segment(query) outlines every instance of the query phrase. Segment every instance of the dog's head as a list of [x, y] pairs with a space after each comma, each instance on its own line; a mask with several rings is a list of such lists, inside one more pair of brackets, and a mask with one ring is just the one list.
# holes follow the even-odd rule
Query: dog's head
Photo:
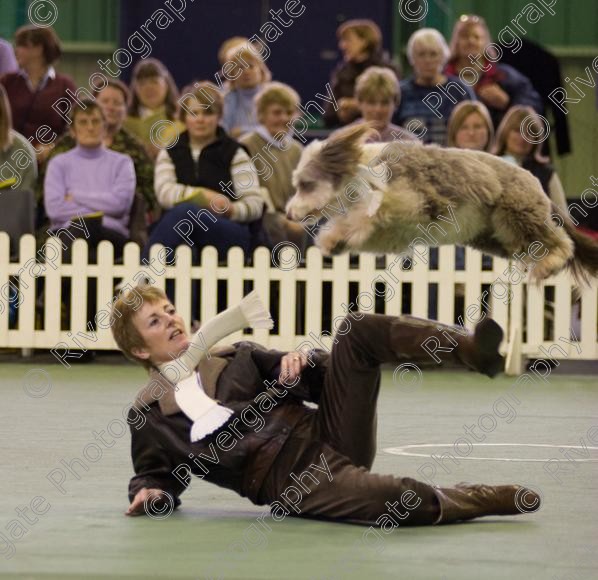
[[287, 218], [298, 221], [311, 214], [315, 217], [321, 217], [321, 210], [329, 203], [334, 203], [335, 199], [340, 193], [343, 182], [353, 176], [360, 161], [362, 153], [362, 144], [373, 131], [367, 124], [361, 124], [336, 131], [330, 138], [323, 142], [315, 141], [305, 148], [298, 165], [293, 174], [293, 182], [296, 192], [286, 205]]

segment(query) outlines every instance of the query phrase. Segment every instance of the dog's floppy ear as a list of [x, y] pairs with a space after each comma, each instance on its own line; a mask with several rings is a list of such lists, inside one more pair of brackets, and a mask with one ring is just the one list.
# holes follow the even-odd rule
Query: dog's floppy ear
[[359, 162], [361, 155], [361, 147], [363, 143], [374, 131], [367, 123], [357, 125], [345, 128], [337, 131], [325, 142], [320, 152], [317, 156], [317, 165], [324, 173], [338, 177], [347, 174], [351, 174]]

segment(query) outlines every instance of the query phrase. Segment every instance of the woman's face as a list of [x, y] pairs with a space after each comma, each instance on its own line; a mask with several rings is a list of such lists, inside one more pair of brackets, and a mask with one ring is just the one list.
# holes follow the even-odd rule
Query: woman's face
[[183, 319], [176, 311], [175, 307], [166, 299], [160, 299], [154, 303], [145, 302], [134, 316], [132, 322], [143, 339], [145, 347], [133, 349], [133, 354], [138, 357], [150, 361], [155, 365], [172, 361], [180, 356], [180, 353], [189, 347], [190, 342]]
[[135, 90], [142, 106], [146, 107], [151, 110], [157, 109], [164, 105], [168, 91], [168, 85], [165, 78], [158, 76], [153, 76], [136, 80], [135, 85]]
[[220, 115], [215, 113], [208, 109], [204, 109], [200, 103], [194, 102], [193, 104], [186, 106], [187, 112], [185, 118], [185, 125], [191, 140], [198, 142], [205, 142], [215, 138], [220, 119]]
[[375, 99], [376, 100], [364, 101], [360, 101], [359, 106], [364, 120], [372, 123], [373, 127], [378, 130], [382, 130], [387, 127], [390, 122], [394, 112], [395, 108], [393, 100]]
[[279, 132], [286, 133], [290, 130], [288, 126], [296, 112], [280, 104], [272, 104], [267, 107], [261, 117], [261, 122], [273, 138]]
[[41, 58], [44, 62], [43, 50], [43, 46], [30, 43], [25, 44], [20, 44], [15, 46], [15, 57], [20, 68], [27, 68], [28, 66]]
[[108, 86], [97, 95], [96, 100], [103, 112], [106, 119], [106, 123], [109, 128], [117, 130], [122, 126], [127, 112], [125, 97], [121, 90], [114, 87]]
[[455, 141], [456, 147], [464, 149], [481, 150], [485, 150], [489, 139], [489, 133], [487, 125], [483, 118], [478, 112], [474, 111], [467, 115], [463, 121], [455, 136]]
[[417, 79], [431, 80], [435, 79], [442, 69], [444, 64], [444, 59], [443, 52], [440, 46], [436, 44], [432, 44], [416, 42], [413, 47], [412, 63]]
[[478, 55], [482, 53], [485, 48], [486, 42], [486, 36], [484, 28], [478, 24], [471, 24], [463, 27], [458, 37], [457, 46], [458, 57], [463, 58], [467, 58], [468, 55]]
[[245, 89], [253, 88], [259, 85], [262, 79], [262, 72], [259, 64], [247, 58], [246, 65], [248, 66], [243, 65], [243, 69], [242, 72], [236, 80], [236, 88]]
[[530, 154], [534, 145], [528, 141], [524, 139], [518, 127], [517, 127], [510, 130], [507, 136], [506, 145], [506, 153], [510, 154], [516, 157], [521, 158], [525, 157]]
[[339, 47], [343, 54], [344, 61], [354, 61], [368, 55], [367, 46], [367, 41], [361, 37], [354, 31], [350, 29], [344, 33], [339, 41]]

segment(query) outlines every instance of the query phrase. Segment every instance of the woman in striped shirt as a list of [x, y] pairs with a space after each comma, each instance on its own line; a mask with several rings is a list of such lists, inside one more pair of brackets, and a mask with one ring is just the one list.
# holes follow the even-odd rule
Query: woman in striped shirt
[[180, 117], [186, 128], [174, 146], [162, 150], [157, 157], [154, 178], [154, 186], [157, 199], [166, 212], [150, 233], [150, 238], [145, 251], [146, 256], [152, 244], [159, 243], [171, 248], [186, 244], [199, 250], [207, 245], [216, 246], [220, 260], [225, 259], [229, 247], [240, 246], [247, 255], [258, 245], [268, 243], [261, 224], [265, 203], [260, 191], [257, 171], [244, 147], [228, 136], [219, 124], [223, 109], [223, 95], [213, 83], [201, 82], [186, 88], [179, 102], [181, 106]]

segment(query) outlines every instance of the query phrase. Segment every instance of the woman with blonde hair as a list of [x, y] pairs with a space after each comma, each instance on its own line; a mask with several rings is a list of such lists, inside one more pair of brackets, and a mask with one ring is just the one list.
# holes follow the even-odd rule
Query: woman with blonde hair
[[178, 133], [184, 130], [184, 126], [176, 120], [178, 109], [178, 90], [170, 73], [164, 64], [155, 58], [148, 58], [138, 61], [133, 70], [132, 79], [130, 86], [132, 97], [127, 117], [124, 124], [125, 129], [139, 139], [145, 146], [152, 159], [155, 159], [159, 151], [174, 141]]
[[251, 49], [248, 43], [242, 44], [237, 41], [232, 43], [226, 54], [226, 61], [238, 64], [239, 74], [234, 79], [228, 78], [228, 89], [224, 96], [224, 110], [222, 118], [222, 127], [234, 138], [238, 138], [256, 129], [259, 125], [255, 107], [255, 98], [266, 82], [271, 81], [271, 73], [259, 53]]
[[417, 140], [417, 136], [408, 130], [390, 122], [401, 99], [401, 94], [398, 80], [393, 72], [387, 68], [374, 66], [369, 68], [357, 78], [355, 92], [361, 116], [353, 124], [368, 123], [377, 131], [377, 135], [370, 138], [369, 141], [389, 142], [395, 140], [410, 141]]
[[248, 150], [256, 166], [267, 207], [264, 217], [264, 224], [273, 246], [287, 240], [301, 247], [306, 243], [306, 233], [301, 224], [286, 219], [285, 205], [295, 192], [292, 182], [292, 173], [297, 166], [304, 147], [293, 138], [293, 130], [288, 126], [299, 113], [300, 97], [294, 89], [284, 83], [272, 82], [265, 85], [255, 98], [256, 111], [259, 124], [256, 130], [244, 136], [240, 141]]
[[337, 110], [331, 103], [327, 107], [324, 118], [327, 127], [333, 128], [349, 124], [358, 118], [360, 114], [359, 106], [354, 94], [356, 80], [365, 70], [372, 66], [381, 66], [391, 69], [398, 78], [399, 73], [397, 68], [383, 51], [381, 30], [374, 21], [366, 19], [353, 19], [345, 22], [339, 26], [336, 33], [338, 44], [343, 56], [343, 61], [338, 64], [332, 75], [331, 83], [332, 91], [337, 102]]
[[445, 69], [445, 73], [457, 76], [475, 90], [477, 96], [488, 108], [496, 128], [509, 107], [516, 105], [532, 106], [537, 112], [542, 112], [542, 100], [527, 78], [511, 66], [498, 62], [500, 56], [491, 48], [491, 38], [487, 24], [482, 17], [474, 15], [463, 15], [455, 23], [450, 43], [450, 58]]
[[565, 194], [560, 180], [549, 159], [541, 154], [542, 141], [538, 141], [538, 133], [543, 130], [544, 126], [538, 115], [531, 107], [515, 106], [508, 110], [497, 131], [493, 153], [531, 172], [540, 182], [546, 194], [563, 212], [568, 213]]
[[[264, 206], [256, 170], [245, 148], [226, 133], [220, 125], [223, 108], [223, 97], [217, 86], [207, 81], [193, 83], [184, 89], [180, 118], [186, 129], [172, 147], [161, 150], [156, 160], [154, 183], [156, 196], [165, 212], [152, 229], [144, 253], [146, 257], [152, 245], [158, 243], [171, 248], [185, 244], [199, 251], [206, 245], [216, 246], [221, 261], [226, 259], [228, 249], [239, 245], [249, 258], [255, 247], [266, 242], [261, 223]], [[182, 236], [177, 225], [182, 221], [189, 223], [189, 215], [204, 216], [202, 221], [198, 218], [191, 231]]]
[[491, 118], [488, 110], [482, 102], [478, 101], [463, 101], [454, 108], [449, 119], [447, 133], [447, 146], [452, 147], [490, 152], [493, 143], [494, 131]]

